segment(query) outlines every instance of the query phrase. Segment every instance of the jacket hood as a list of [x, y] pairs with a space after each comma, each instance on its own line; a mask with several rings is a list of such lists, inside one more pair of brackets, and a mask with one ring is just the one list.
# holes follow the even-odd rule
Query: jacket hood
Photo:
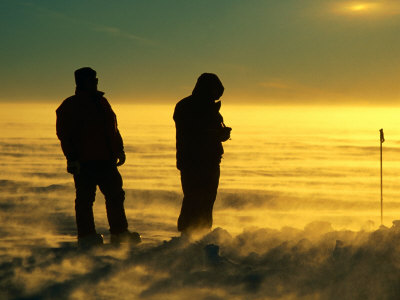
[[193, 96], [198, 96], [202, 98], [206, 98], [210, 100], [214, 100], [219, 99], [222, 95], [224, 91], [224, 88], [218, 76], [212, 73], [203, 73], [198, 79], [196, 84], [192, 93]]

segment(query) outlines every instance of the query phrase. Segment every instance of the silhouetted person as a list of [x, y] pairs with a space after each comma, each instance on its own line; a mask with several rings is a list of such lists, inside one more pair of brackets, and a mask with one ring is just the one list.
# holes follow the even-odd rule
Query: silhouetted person
[[177, 103], [173, 116], [176, 127], [177, 168], [181, 171], [181, 182], [184, 196], [178, 223], [178, 230], [185, 236], [190, 236], [195, 232], [203, 233], [211, 229], [212, 223], [212, 210], [216, 197], [220, 174], [220, 164], [223, 153], [224, 153], [222, 143], [230, 138], [231, 128], [224, 126], [223, 118], [219, 112], [221, 105], [220, 101], [215, 102], [223, 95], [224, 87], [216, 74], [204, 73], [199, 77], [191, 96], [185, 98]]
[[102, 235], [96, 233], [93, 210], [97, 185], [104, 195], [112, 243], [129, 242], [140, 243], [140, 235], [135, 232], [129, 232], [124, 207], [125, 196], [122, 178], [117, 168], [125, 162], [125, 156], [122, 138], [117, 127], [116, 116], [106, 98], [103, 97], [104, 93], [97, 90], [98, 79], [96, 77], [96, 73], [92, 68], [85, 67], [75, 71], [76, 93], [64, 101], [57, 110], [57, 135], [61, 142], [61, 146], [67, 161], [67, 171], [73, 175], [76, 189], [75, 207], [78, 236], [78, 244], [84, 247], [103, 243]]

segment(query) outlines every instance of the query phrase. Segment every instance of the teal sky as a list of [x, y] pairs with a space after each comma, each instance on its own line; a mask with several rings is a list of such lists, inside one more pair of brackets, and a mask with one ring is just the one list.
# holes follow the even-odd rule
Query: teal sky
[[99, 86], [110, 100], [139, 103], [156, 102], [174, 102], [190, 94], [197, 78], [203, 72], [212, 72], [218, 74], [226, 88], [224, 100], [239, 103], [348, 103], [367, 104], [400, 103], [400, 0], [367, 1], [309, 0], [179, 0], [138, 1], [134, 0], [105, 1], [1, 0], [0, 5], [0, 59], [1, 101], [60, 101], [74, 92], [73, 70], [88, 65], [98, 71]]

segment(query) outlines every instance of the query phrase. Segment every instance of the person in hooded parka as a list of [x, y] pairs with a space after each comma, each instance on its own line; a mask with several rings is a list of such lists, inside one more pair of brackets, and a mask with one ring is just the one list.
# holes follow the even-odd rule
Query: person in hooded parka
[[219, 100], [225, 89], [216, 74], [204, 73], [198, 79], [192, 94], [177, 103], [173, 117], [176, 127], [176, 149], [177, 167], [180, 171], [182, 188], [184, 195], [180, 215], [178, 219], [178, 229], [183, 236], [192, 236], [195, 232], [204, 233], [210, 230], [212, 226], [212, 212], [217, 193], [220, 175], [220, 162], [224, 152], [222, 143], [230, 138], [231, 128], [225, 126], [222, 115], [220, 113], [221, 102]]

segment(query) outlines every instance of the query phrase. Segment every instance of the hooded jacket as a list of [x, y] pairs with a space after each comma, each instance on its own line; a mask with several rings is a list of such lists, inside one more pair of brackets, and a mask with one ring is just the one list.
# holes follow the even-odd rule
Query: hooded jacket
[[219, 112], [221, 104], [220, 102], [215, 103], [215, 100], [222, 96], [224, 88], [217, 76], [213, 74], [206, 73], [200, 76], [194, 89], [191, 96], [185, 98], [178, 102], [175, 108], [173, 117], [176, 127], [176, 148], [177, 168], [181, 171], [188, 168], [207, 168], [211, 166], [219, 165], [222, 156], [224, 152], [220, 135], [220, 130], [224, 127], [222, 115]]
[[88, 161], [103, 160], [116, 160], [117, 154], [123, 151], [123, 141], [118, 129], [116, 116], [106, 98], [103, 97], [103, 92], [90, 93], [82, 91], [76, 91], [76, 95], [66, 98], [56, 111], [57, 117], [56, 128], [58, 137], [61, 142], [61, 146], [64, 154], [68, 160]]

